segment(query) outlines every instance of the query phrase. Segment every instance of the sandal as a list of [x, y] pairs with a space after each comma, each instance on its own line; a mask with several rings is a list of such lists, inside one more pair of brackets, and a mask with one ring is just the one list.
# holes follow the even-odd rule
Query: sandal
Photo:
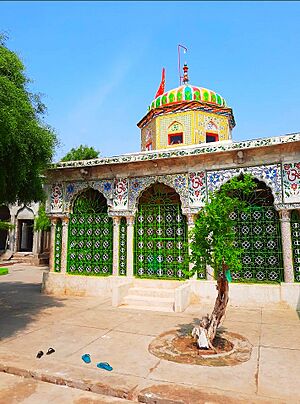
[[106, 371], [111, 371], [114, 369], [106, 362], [101, 362], [97, 364], [97, 367], [101, 369], [108, 370]]
[[41, 358], [44, 354], [43, 351], [39, 351], [36, 356], [37, 358]]
[[49, 355], [55, 352], [56, 351], [52, 348], [49, 348], [46, 354], [47, 355]]
[[85, 354], [83, 356], [82, 354], [82, 359], [85, 363], [89, 364], [87, 363], [91, 363], [91, 359], [89, 354]]

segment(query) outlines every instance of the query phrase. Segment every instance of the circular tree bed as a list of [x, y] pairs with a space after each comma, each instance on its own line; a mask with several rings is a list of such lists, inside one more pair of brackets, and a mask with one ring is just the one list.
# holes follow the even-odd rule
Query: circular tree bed
[[252, 346], [246, 338], [238, 334], [225, 331], [219, 332], [213, 342], [216, 351], [209, 349], [207, 350], [198, 348], [195, 340], [188, 331], [183, 333], [178, 330], [171, 330], [156, 337], [149, 345], [149, 352], [157, 357], [174, 362], [192, 364], [206, 366], [231, 366], [240, 364], [250, 359]]

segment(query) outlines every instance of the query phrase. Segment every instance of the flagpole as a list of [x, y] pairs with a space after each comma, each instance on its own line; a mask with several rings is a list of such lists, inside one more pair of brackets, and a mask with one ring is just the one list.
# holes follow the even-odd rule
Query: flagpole
[[182, 80], [183, 76], [181, 76], [181, 71], [180, 54], [180, 48], [184, 49], [184, 53], [185, 53], [189, 50], [186, 47], [179, 44], [178, 45], [178, 66], [179, 82], [179, 86], [183, 85], [182, 84]]

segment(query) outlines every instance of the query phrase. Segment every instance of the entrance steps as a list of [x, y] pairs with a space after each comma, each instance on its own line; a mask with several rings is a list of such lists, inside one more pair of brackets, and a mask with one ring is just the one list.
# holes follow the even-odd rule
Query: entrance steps
[[33, 265], [48, 265], [49, 261], [49, 253], [41, 253], [37, 255], [30, 252], [15, 252], [8, 261], [12, 264], [21, 263]]
[[174, 289], [165, 289], [150, 288], [134, 287], [129, 289], [128, 295], [124, 297], [124, 303], [119, 307], [126, 308], [136, 308], [146, 310], [151, 310], [169, 312], [173, 312], [175, 302]]
[[181, 294], [188, 286], [185, 282], [173, 281], [150, 280], [144, 279], [135, 279], [129, 283], [125, 283], [117, 285], [113, 288], [113, 305], [125, 309], [131, 309], [148, 310], [164, 312], [169, 312], [182, 311]]

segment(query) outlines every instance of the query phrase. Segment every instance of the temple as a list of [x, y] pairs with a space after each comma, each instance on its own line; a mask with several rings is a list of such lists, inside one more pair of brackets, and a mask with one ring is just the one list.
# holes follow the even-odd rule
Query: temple
[[237, 246], [243, 249], [241, 272], [233, 273], [231, 303], [237, 305], [261, 305], [283, 301], [293, 307], [297, 307], [300, 281], [300, 215], [300, 133], [237, 142], [231, 139], [235, 123], [232, 110], [221, 95], [213, 91], [189, 83], [188, 68], [185, 64], [182, 85], [159, 95], [151, 102], [146, 114], [138, 123], [141, 133], [141, 151], [116, 157], [56, 163], [47, 173], [47, 212], [51, 219], [50, 273], [44, 275], [43, 288], [46, 293], [89, 295], [111, 293], [113, 306], [155, 308], [167, 311], [183, 311], [192, 302], [205, 302], [215, 298], [215, 282], [212, 268], [199, 269], [195, 277], [188, 279], [184, 270], [189, 268], [189, 231], [194, 225], [195, 217], [207, 201], [209, 192], [217, 190], [228, 180], [249, 173], [255, 178], [257, 186], [249, 198], [251, 206], [250, 212], [231, 219], [236, 220]]

